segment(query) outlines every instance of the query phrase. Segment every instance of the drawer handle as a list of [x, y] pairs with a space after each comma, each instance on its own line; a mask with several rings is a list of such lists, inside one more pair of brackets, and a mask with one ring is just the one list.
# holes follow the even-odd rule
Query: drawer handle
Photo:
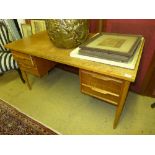
[[117, 79], [109, 78], [111, 77], [106, 77], [103, 75], [94, 74], [86, 71], [82, 71], [82, 73], [90, 75], [92, 78], [96, 78], [106, 81], [114, 81], [118, 83], [123, 83], [123, 81]]
[[103, 90], [96, 88], [92, 87], [91, 89], [98, 92], [106, 95], [107, 94], [114, 96], [119, 97], [119, 95], [114, 93]]
[[35, 66], [31, 56], [28, 57], [30, 58], [19, 57], [18, 55], [18, 57], [14, 55], [13, 55], [16, 61], [20, 63], [23, 63], [21, 62], [27, 60], [32, 62], [30, 63], [34, 66]]
[[114, 81], [118, 83], [122, 83], [122, 81], [115, 79], [107, 77], [95, 75], [90, 75], [94, 78], [96, 78], [106, 81]]
[[118, 97], [121, 95], [117, 94], [107, 91], [93, 87], [85, 84], [81, 84], [84, 86], [88, 87], [94, 91], [101, 93], [106, 95], [107, 94]]
[[25, 58], [25, 56], [20, 55], [16, 54], [13, 53], [13, 56], [20, 59], [30, 59], [28, 58], [27, 58], [28, 54]]
[[30, 59], [33, 66], [34, 66], [34, 63], [31, 56], [30, 55]]
[[25, 65], [20, 63], [19, 62], [19, 66], [23, 68], [32, 69], [34, 69], [34, 67]]

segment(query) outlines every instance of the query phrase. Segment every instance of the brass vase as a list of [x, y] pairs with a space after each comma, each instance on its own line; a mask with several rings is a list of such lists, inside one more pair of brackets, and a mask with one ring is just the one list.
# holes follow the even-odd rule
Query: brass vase
[[56, 46], [62, 48], [72, 48], [76, 47], [82, 43], [87, 39], [89, 32], [88, 21], [84, 19], [47, 19], [46, 21], [45, 19], [47, 31], [50, 39], [54, 44]]

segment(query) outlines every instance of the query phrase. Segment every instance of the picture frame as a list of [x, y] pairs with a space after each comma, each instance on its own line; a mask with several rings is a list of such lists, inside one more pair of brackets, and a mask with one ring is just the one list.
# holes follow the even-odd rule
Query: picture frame
[[122, 56], [128, 57], [133, 55], [135, 50], [136, 49], [138, 45], [141, 40], [142, 36], [140, 35], [123, 34], [113, 33], [99, 33], [99, 34], [91, 38], [83, 44], [82, 44], [79, 46], [81, 51], [89, 51], [89, 54], [92, 51], [100, 53], [112, 54], [116, 54]]
[[31, 36], [32, 35], [32, 31], [31, 26], [30, 24], [21, 24], [22, 34], [24, 38], [27, 37]]
[[31, 20], [31, 22], [32, 34], [35, 34], [39, 32], [47, 30], [46, 29], [46, 25], [44, 20]]

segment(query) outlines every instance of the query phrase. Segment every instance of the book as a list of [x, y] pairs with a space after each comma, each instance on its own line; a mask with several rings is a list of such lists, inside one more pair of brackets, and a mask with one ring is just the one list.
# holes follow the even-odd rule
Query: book
[[128, 61], [134, 54], [139, 44], [142, 37], [141, 35], [122, 34], [114, 33], [101, 33], [93, 37], [81, 45], [78, 47], [80, 47], [79, 54], [89, 56], [94, 56], [94, 57], [110, 59], [116, 61]]
[[113, 53], [110, 54], [106, 52], [105, 53], [101, 52], [95, 52], [97, 51], [93, 52], [89, 50], [85, 50], [81, 49], [79, 50], [79, 54], [86, 56], [94, 57], [103, 59], [107, 59], [115, 61], [126, 62], [124, 61], [129, 61], [130, 57], [128, 57], [123, 55], [111, 54]]
[[109, 59], [103, 58], [99, 58], [92, 56], [88, 56], [79, 54], [79, 52], [80, 48], [78, 47], [72, 51], [70, 52], [70, 56], [73, 57], [86, 60], [92, 61], [100, 63], [108, 64], [108, 65], [120, 67], [130, 69], [135, 69], [135, 68], [139, 55], [141, 52], [143, 48], [144, 44], [144, 39], [142, 36], [142, 38], [139, 45], [138, 46], [133, 57], [134, 58], [128, 59], [130, 60], [126, 62], [118, 61], [114, 61]]

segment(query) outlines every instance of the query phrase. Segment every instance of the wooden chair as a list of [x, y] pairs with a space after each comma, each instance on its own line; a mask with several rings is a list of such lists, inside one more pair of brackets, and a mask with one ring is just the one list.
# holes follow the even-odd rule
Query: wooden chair
[[22, 76], [21, 72], [18, 66], [16, 61], [14, 60], [12, 55], [10, 51], [4, 47], [4, 45], [11, 42], [9, 38], [9, 33], [6, 25], [2, 22], [0, 22], [0, 75], [4, 75], [2, 74], [10, 70], [12, 70], [12, 69], [17, 71], [23, 83], [25, 83], [25, 81]]

